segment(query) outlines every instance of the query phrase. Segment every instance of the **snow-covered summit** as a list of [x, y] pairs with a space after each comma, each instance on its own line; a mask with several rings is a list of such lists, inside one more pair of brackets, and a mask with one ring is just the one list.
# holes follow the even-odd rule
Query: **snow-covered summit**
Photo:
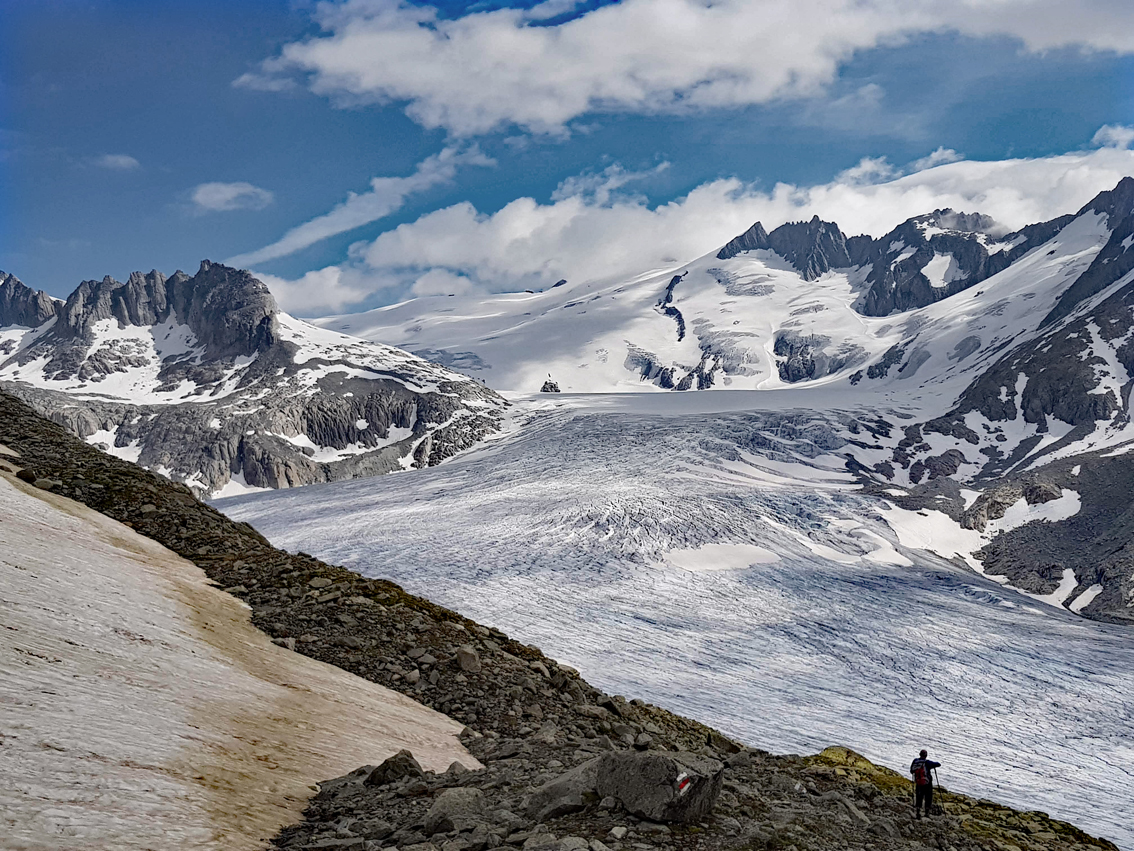
[[267, 287], [247, 272], [204, 261], [195, 276], [133, 273], [125, 283], [109, 278], [84, 282], [64, 301], [50, 300], [8, 275], [0, 285], [0, 383], [85, 438], [208, 493], [245, 487], [284, 487], [427, 465], [467, 447], [497, 427], [502, 400], [475, 380], [395, 348], [318, 328], [280, 312]]

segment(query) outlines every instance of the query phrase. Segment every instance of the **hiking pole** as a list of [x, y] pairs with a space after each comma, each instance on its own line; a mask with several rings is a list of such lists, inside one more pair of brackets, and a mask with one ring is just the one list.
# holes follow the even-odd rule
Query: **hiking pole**
[[946, 811], [941, 790], [941, 786], [937, 774], [936, 768], [933, 768], [933, 774], [936, 787], [937, 786], [939, 806], [942, 814], [946, 814]]

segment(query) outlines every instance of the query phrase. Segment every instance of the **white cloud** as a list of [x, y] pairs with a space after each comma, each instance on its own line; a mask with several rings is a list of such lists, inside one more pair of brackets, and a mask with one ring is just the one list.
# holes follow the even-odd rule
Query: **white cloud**
[[1129, 149], [1134, 142], [1134, 126], [1114, 125], [1103, 125], [1095, 134], [1092, 139], [1092, 144], [1102, 147], [1108, 147], [1122, 149]]
[[319, 4], [317, 16], [325, 34], [286, 45], [279, 56], [265, 61], [258, 72], [242, 76], [235, 84], [255, 88], [276, 88], [297, 74], [306, 76], [312, 90], [343, 103], [401, 102], [411, 117], [426, 127], [442, 127], [461, 135], [483, 133], [512, 123], [536, 132], [562, 133], [569, 122], [589, 112], [679, 112], [762, 103], [774, 99], [815, 95], [856, 52], [928, 32], [955, 31], [969, 36], [1014, 36], [1030, 51], [1069, 46], [1124, 52], [1134, 51], [1134, 5], [1124, 0], [878, 0], [628, 0], [599, 8], [550, 27], [541, 21], [572, 4], [557, 2], [529, 11], [507, 8], [442, 19], [434, 8], [389, 0], [349, 0], [340, 4]]
[[609, 203], [613, 195], [625, 186], [636, 181], [644, 180], [668, 170], [670, 163], [664, 162], [652, 169], [640, 171], [627, 171], [619, 164], [612, 164], [599, 173], [590, 172], [568, 178], [560, 183], [550, 197], [554, 201], [575, 197], [585, 197], [590, 203], [603, 204]]
[[140, 162], [132, 156], [121, 154], [105, 154], [94, 159], [94, 164], [100, 167], [112, 170], [125, 171], [134, 170], [140, 168]]
[[246, 182], [209, 182], [200, 184], [191, 191], [190, 198], [198, 212], [207, 212], [228, 211], [245, 209], [258, 210], [264, 208], [273, 202], [274, 197], [271, 192]]
[[260, 249], [230, 258], [227, 262], [233, 265], [245, 266], [258, 264], [292, 254], [326, 238], [354, 229], [387, 216], [401, 208], [409, 196], [453, 179], [459, 165], [491, 166], [496, 162], [482, 153], [478, 147], [474, 145], [466, 149], [447, 147], [418, 164], [413, 174], [407, 177], [377, 177], [372, 179], [370, 191], [360, 194], [350, 193], [345, 201], [329, 212], [289, 230], [280, 240]]
[[256, 277], [266, 284], [281, 308], [286, 312], [299, 315], [310, 315], [341, 311], [345, 306], [361, 302], [370, 294], [396, 284], [395, 280], [384, 280], [378, 275], [367, 275], [359, 270], [349, 267], [330, 266], [323, 269], [310, 271], [296, 281], [262, 273], [254, 273]]
[[836, 182], [849, 185], [866, 185], [878, 183], [898, 177], [899, 171], [887, 161], [885, 157], [872, 158], [864, 157], [858, 164], [839, 173], [836, 177]]
[[958, 160], [887, 180], [887, 163], [870, 165], [881, 179], [863, 183], [861, 165], [828, 183], [809, 187], [781, 184], [766, 192], [735, 179], [717, 180], [697, 187], [685, 197], [652, 207], [640, 196], [600, 196], [583, 180], [572, 195], [561, 189], [557, 199], [543, 205], [531, 198], [518, 198], [493, 214], [483, 214], [466, 202], [438, 210], [352, 247], [350, 268], [358, 276], [356, 286], [402, 294], [480, 289], [498, 291], [545, 287], [558, 280], [613, 279], [680, 264], [714, 250], [758, 220], [769, 230], [787, 221], [807, 219], [814, 215], [837, 223], [849, 235], [868, 233], [879, 237], [907, 218], [940, 208], [985, 212], [1010, 230], [1072, 212], [1134, 170], [1134, 151], [1104, 149], [1045, 158], [984, 162]]
[[928, 155], [911, 163], [909, 170], [913, 172], [925, 170], [939, 165], [961, 161], [964, 158], [954, 150], [940, 146]]

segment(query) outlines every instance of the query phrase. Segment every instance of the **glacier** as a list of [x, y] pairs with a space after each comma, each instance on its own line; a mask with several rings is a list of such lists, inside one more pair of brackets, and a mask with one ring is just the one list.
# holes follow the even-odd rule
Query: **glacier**
[[542, 649], [608, 692], [636, 696], [711, 724], [751, 745], [779, 752], [810, 752], [838, 742], [878, 762], [901, 768], [923, 746], [944, 764], [940, 777], [947, 787], [1027, 809], [1041, 809], [1134, 850], [1134, 745], [1133, 633], [1119, 626], [1090, 621], [978, 574], [960, 551], [918, 549], [909, 523], [934, 524], [945, 514], [905, 511], [858, 488], [845, 463], [849, 448], [860, 454], [881, 419], [901, 423], [903, 411], [838, 405], [815, 411], [813, 397], [789, 391], [621, 394], [516, 397], [511, 428], [479, 448], [432, 469], [220, 500], [217, 505], [233, 518], [250, 522], [276, 545], [306, 551], [369, 576], [381, 576]]

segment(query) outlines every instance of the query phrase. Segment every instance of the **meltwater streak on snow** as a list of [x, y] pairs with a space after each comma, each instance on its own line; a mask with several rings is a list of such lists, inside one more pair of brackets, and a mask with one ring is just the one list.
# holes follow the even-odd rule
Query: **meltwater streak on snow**
[[[1043, 809], [1134, 850], [1132, 768], [1134, 634], [1043, 605], [923, 551], [901, 548], [884, 520], [884, 504], [858, 495], [807, 459], [824, 457], [822, 430], [802, 414], [796, 425], [785, 414], [631, 414], [628, 400], [613, 401], [608, 411], [573, 409], [566, 399], [516, 433], [462, 458], [425, 471], [265, 494], [220, 504], [231, 516], [252, 522], [278, 545], [303, 549], [371, 576], [382, 576], [544, 649], [608, 691], [640, 697], [715, 725], [747, 742], [778, 751], [813, 751], [837, 742], [854, 747], [874, 760], [901, 768], [922, 745], [942, 758], [945, 785], [1029, 809]], [[671, 564], [666, 555], [722, 544], [761, 547], [781, 559], [735, 570], [695, 572]], [[778, 462], [774, 471], [758, 467], [762, 455]]]
[[454, 760], [477, 766], [455, 739], [462, 726], [394, 692], [274, 645], [251, 625], [245, 604], [210, 586], [202, 571], [149, 540], [87, 508], [0, 475], [0, 649], [0, 847], [14, 851], [131, 851], [156, 848], [229, 850], [258, 848], [281, 827], [299, 819], [312, 784], [382, 759], [406, 746], [427, 766], [442, 771]]

